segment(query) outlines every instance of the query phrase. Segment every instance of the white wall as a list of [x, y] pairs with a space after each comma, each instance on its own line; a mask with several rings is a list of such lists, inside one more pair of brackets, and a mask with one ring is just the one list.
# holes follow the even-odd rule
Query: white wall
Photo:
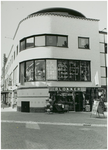
[[[30, 18], [22, 22], [19, 27], [15, 40], [15, 45], [17, 45], [18, 41], [19, 41], [25, 37], [33, 35], [48, 33], [55, 34], [59, 34], [68, 35], [68, 48], [50, 47], [41, 47], [28, 49], [20, 52], [16, 59], [11, 67], [11, 71], [20, 62], [24, 61], [24, 60], [44, 58], [57, 58], [72, 59], [87, 60], [91, 60], [91, 82], [79, 82], [68, 82], [49, 82], [49, 85], [56, 86], [63, 86], [82, 87], [95, 87], [95, 82], [94, 77], [95, 79], [96, 72], [98, 72], [99, 78], [99, 87], [101, 82], [100, 77], [100, 63], [99, 44], [98, 24], [98, 21], [85, 20], [73, 18], [64, 17], [56, 16], [48, 16], [44, 15], [46, 16], [38, 16]], [[90, 39], [90, 50], [82, 49], [78, 49], [78, 36], [85, 37], [89, 37]]]

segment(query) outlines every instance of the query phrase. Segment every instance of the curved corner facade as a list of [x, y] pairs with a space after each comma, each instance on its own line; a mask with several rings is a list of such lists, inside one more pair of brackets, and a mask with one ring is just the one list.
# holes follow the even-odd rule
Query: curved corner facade
[[[5, 78], [6, 82], [6, 87], [14, 90], [14, 96], [16, 93], [17, 107], [18, 111], [31, 112], [38, 112], [44, 111], [45, 102], [47, 98], [56, 99], [58, 102], [60, 99], [73, 102], [70, 106], [70, 110], [78, 111], [76, 110], [82, 111], [85, 104], [85, 99], [89, 99], [89, 103], [92, 104], [93, 97], [96, 98], [98, 94], [98, 88], [101, 87], [100, 61], [99, 43], [98, 20], [83, 18], [74, 17], [59, 15], [55, 15], [50, 13], [46, 14], [34, 15], [27, 18], [23, 20], [20, 24], [15, 36], [14, 40], [14, 44], [11, 51], [7, 61], [5, 69], [6, 74]], [[79, 103], [79, 106], [75, 106], [75, 102]], [[9, 79], [10, 81], [10, 87], [9, 84]], [[15, 101], [15, 95], [14, 98]]]

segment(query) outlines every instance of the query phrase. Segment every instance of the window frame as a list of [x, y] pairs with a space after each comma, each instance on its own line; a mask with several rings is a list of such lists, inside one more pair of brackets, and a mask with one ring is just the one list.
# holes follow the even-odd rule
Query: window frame
[[[90, 50], [90, 38], [88, 37], [82, 37], [78, 36], [78, 49], [85, 49]], [[88, 39], [88, 46], [89, 44], [88, 48], [84, 47], [86, 48], [83, 47], [80, 47], [79, 40], [80, 39]]]
[[[35, 37], [33, 36], [31, 37], [31, 36], [27, 38], [25, 38], [25, 49], [27, 49], [35, 47]], [[27, 47], [27, 40], [31, 38], [34, 38], [33, 39], [33, 46]]]
[[[20, 62], [19, 73], [20, 73], [21, 62], [22, 63], [24, 63], [24, 82], [44, 82], [51, 81], [66, 82], [91, 82], [91, 60], [83, 60], [69, 59], [61, 59], [49, 58], [41, 59], [43, 58], [39, 59], [33, 59], [25, 61]], [[48, 79], [47, 78], [47, 72], [46, 67], [47, 69], [46, 64], [46, 60], [56, 60], [57, 62], [57, 79], [53, 79], [55, 80], [51, 79], [52, 80]], [[44, 60], [45, 64], [45, 80], [36, 80], [35, 77], [35, 61], [38, 60]], [[69, 61], [76, 61], [74, 62], [78, 61], [79, 63], [79, 80], [70, 80], [69, 77]], [[58, 77], [58, 61], [67, 61], [68, 67], [68, 76], [67, 80], [59, 80]], [[81, 62], [87, 62], [85, 63], [89, 62], [89, 73], [90, 75], [89, 80], [81, 80], [81, 75], [80, 70], [81, 72], [80, 68], [81, 66]], [[34, 65], [34, 69], [33, 67], [34, 70], [33, 79], [32, 81], [26, 81], [26, 62], [28, 62], [29, 61], [33, 61]], [[21, 82], [20, 75], [19, 76], [19, 80], [21, 84]]]
[[[45, 34], [47, 33], [44, 34], [34, 35], [26, 37], [20, 40], [20, 52], [27, 49], [37, 47], [49, 47], [47, 46], [55, 47], [68, 48], [68, 35], [52, 34]], [[39, 37], [40, 36], [45, 36], [45, 45], [40, 46], [36, 46], [35, 43], [35, 37]], [[57, 38], [60, 37], [66, 37], [66, 39], [67, 45], [65, 46], [57, 46]], [[47, 36], [56, 36], [56, 46], [52, 45], [48, 45], [47, 42]], [[27, 47], [26, 43], [27, 45], [27, 39], [30, 39], [28, 38], [33, 38], [34, 42], [33, 41], [33, 46], [29, 47]], [[21, 49], [21, 42], [24, 42], [24, 49]]]

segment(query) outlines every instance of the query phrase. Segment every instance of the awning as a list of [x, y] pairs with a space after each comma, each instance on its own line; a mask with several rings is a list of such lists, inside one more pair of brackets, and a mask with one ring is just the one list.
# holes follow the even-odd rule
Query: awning
[[13, 91], [1, 91], [1, 94], [4, 94], [12, 92]]

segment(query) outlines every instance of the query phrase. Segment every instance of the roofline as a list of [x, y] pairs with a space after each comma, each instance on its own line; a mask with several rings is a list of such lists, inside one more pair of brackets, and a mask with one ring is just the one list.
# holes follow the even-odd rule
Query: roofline
[[[17, 32], [21, 23], [24, 21], [33, 17], [43, 16], [46, 15], [44, 16], [48, 15], [51, 16], [49, 15], [54, 16], [65, 17], [70, 18], [79, 19], [93, 21], [99, 21], [99, 19], [94, 19], [82, 17], [69, 15], [63, 14], [58, 14], [51, 12], [53, 13], [48, 12], [50, 13], [41, 13], [30, 15], [20, 21], [15, 32], [14, 36], [13, 37], [13, 41], [15, 39]], [[8, 59], [13, 47], [13, 44], [11, 48], [11, 49], [8, 55], [7, 60], [8, 62]], [[7, 65], [7, 62], [6, 63]]]
[[61, 14], [56, 14], [52, 12], [53, 13], [40, 13], [32, 15], [27, 16], [27, 17], [20, 21], [15, 32], [13, 39], [14, 40], [19, 27], [22, 22], [28, 19], [34, 17], [43, 16], [46, 15], [44, 16], [48, 15], [55, 16], [65, 17], [79, 19], [86, 20], [95, 21], [99, 21], [99, 19], [86, 18], [82, 17], [75, 16], [69, 15], [67, 15], [63, 14], [65, 15]]

